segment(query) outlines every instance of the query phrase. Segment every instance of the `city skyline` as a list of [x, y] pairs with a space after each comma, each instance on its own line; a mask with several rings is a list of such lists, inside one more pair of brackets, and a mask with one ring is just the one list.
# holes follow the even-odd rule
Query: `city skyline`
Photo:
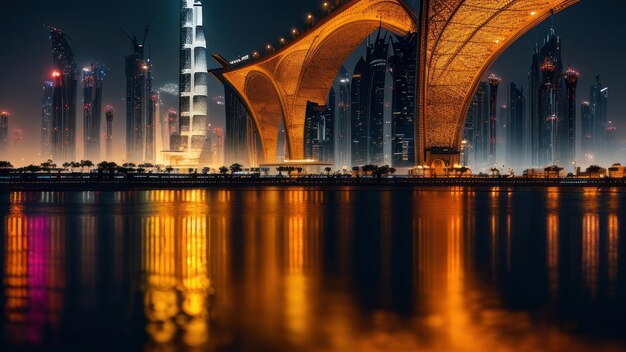
[[[91, 41], [98, 45], [98, 49], [90, 49], [85, 40], [84, 34], [77, 30], [82, 20], [72, 16], [64, 16], [61, 21], [53, 17], [61, 17], [61, 10], [65, 11], [65, 15], [80, 13], [80, 9], [67, 4], [54, 9], [43, 4], [41, 10], [48, 10], [48, 15], [39, 14], [26, 21], [32, 24], [25, 33], [41, 44], [27, 50], [48, 53], [45, 57], [49, 59], [49, 40], [41, 28], [41, 23], [51, 23], [63, 29], [70, 37], [78, 68], [86, 67], [93, 62], [102, 62], [111, 68], [106, 85], [103, 103], [118, 107], [118, 115], [123, 116], [123, 94], [124, 86], [120, 84], [120, 74], [123, 78], [123, 59], [119, 58], [127, 51], [128, 41], [118, 28], [123, 27], [132, 32], [139, 32], [155, 13], [151, 36], [159, 38], [159, 44], [151, 46], [152, 60], [155, 64], [155, 89], [177, 81], [176, 74], [177, 69], [178, 25], [177, 6], [159, 4], [153, 9], [140, 7], [141, 2], [131, 2], [127, 4], [128, 11], [137, 11], [133, 21], [118, 19], [119, 26], [107, 24], [108, 31], [104, 31], [111, 40], [107, 42], [97, 40], [97, 36]], [[609, 44], [592, 51], [599, 60], [589, 58], [588, 50], [581, 50], [580, 46], [595, 47], [607, 41], [601, 35], [604, 24], [585, 25], [593, 13], [615, 13], [605, 8], [620, 8], [620, 5], [606, 3], [591, 6], [581, 2], [538, 27], [517, 41], [493, 66], [488, 72], [494, 72], [506, 82], [526, 82], [528, 55], [533, 48], [527, 43], [539, 42], [550, 26], [554, 26], [565, 43], [564, 55], [581, 74], [579, 85], [583, 90], [578, 99], [579, 104], [586, 95], [585, 91], [596, 74], [606, 71], [616, 72], [612, 75], [603, 75], [603, 84], [611, 88], [612, 97], [619, 97], [626, 89], [617, 77], [624, 68], [617, 64], [626, 51], [619, 44], [611, 43], [618, 48], [609, 60], [603, 52], [609, 51]], [[205, 16], [212, 24], [207, 30], [208, 53], [220, 53], [230, 59], [247, 53], [277, 39], [272, 39], [272, 33], [286, 33], [292, 26], [305, 27], [302, 14], [319, 6], [315, 1], [281, 7], [280, 2], [268, 9], [259, 9], [261, 14], [271, 10], [275, 11], [276, 26], [264, 27], [264, 31], [238, 32], [214, 12], [216, 4], [205, 3]], [[36, 119], [40, 121], [41, 94], [19, 94], [21, 99], [11, 99], [14, 93], [0, 90], [0, 107], [13, 115], [11, 129], [19, 128], [24, 130], [24, 149], [17, 157], [23, 157], [39, 153], [39, 135], [28, 128]], [[27, 92], [36, 84], [38, 93], [41, 89], [41, 81], [49, 71], [50, 62], [44, 59], [41, 64], [29, 65], [31, 70], [42, 74], [36, 82], [26, 81], [31, 74], [26, 75], [13, 91]], [[609, 108], [609, 120], [613, 121], [618, 129], [618, 139], [623, 139], [624, 121], [622, 110], [626, 111], [621, 100], [614, 98]], [[116, 155], [125, 148], [121, 142], [124, 136], [123, 119], [116, 119], [114, 123], [114, 135], [118, 136], [114, 145]], [[219, 82], [210, 79], [209, 96], [224, 95]], [[223, 117], [209, 111], [209, 118], [218, 127], [224, 127]], [[259, 20], [247, 12], [240, 15], [252, 28]], [[77, 137], [78, 155], [83, 155], [82, 132]], [[228, 4], [219, 8], [220, 13], [228, 13], [235, 10]], [[4, 5], [17, 12], [24, 11], [18, 4]], [[505, 104], [506, 94], [501, 94], [498, 105]], [[82, 131], [82, 119], [78, 119], [77, 131]], [[209, 68], [218, 66], [209, 59]], [[587, 30], [587, 35], [580, 35], [581, 30]], [[116, 47], [125, 47], [117, 53]], [[353, 70], [348, 62], [347, 71]], [[575, 27], [569, 22], [580, 23]], [[25, 160], [26, 164], [36, 160]], [[216, 27], [222, 28], [217, 34]], [[414, 9], [418, 5], [412, 2]], [[37, 24], [35, 18], [41, 19]], [[101, 55], [103, 48], [106, 54]], [[109, 42], [114, 44], [108, 47]], [[38, 104], [33, 106], [35, 100]]]

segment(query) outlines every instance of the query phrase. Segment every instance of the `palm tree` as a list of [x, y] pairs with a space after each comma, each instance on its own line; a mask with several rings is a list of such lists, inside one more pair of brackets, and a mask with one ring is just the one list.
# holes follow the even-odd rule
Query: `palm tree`
[[13, 168], [13, 166], [10, 162], [6, 161], [0, 161], [0, 169], [9, 169]]
[[592, 179], [593, 178], [598, 178], [604, 170], [603, 168], [597, 165], [592, 165], [586, 169], [586, 171]]
[[243, 166], [242, 165], [238, 163], [235, 163], [230, 166], [230, 170], [232, 174], [233, 174], [244, 171], [243, 170]]
[[81, 160], [80, 163], [80, 167], [83, 168], [87, 168], [89, 170], [94, 167], [94, 163], [92, 161], [88, 160]]
[[229, 169], [228, 167], [224, 166], [223, 166], [219, 168], [219, 172], [223, 175], [226, 175], [228, 173]]
[[563, 169], [563, 168], [556, 165], [551, 165], [553, 166], [546, 167], [544, 170], [546, 174], [546, 178], [558, 178], [560, 174], [560, 173]]
[[69, 162], [64, 162], [62, 165], [64, 169], [64, 170], [68, 170], [68, 169], [72, 168], [73, 163]]
[[326, 166], [325, 171], [328, 177], [329, 175], [330, 177], [330, 174], [332, 170], [332, 169], [331, 167], [327, 167]]

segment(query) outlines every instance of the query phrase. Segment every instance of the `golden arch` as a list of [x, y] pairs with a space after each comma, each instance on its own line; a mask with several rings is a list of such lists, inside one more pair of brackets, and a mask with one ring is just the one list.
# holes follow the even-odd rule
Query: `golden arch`
[[373, 32], [380, 26], [399, 34], [419, 31], [421, 39], [419, 61], [418, 104], [419, 123], [416, 127], [416, 161], [422, 165], [430, 165], [434, 160], [443, 159], [449, 166], [458, 163], [462, 132], [468, 108], [479, 82], [489, 67], [504, 50], [526, 32], [553, 14], [580, 0], [423, 0], [419, 20], [404, 0], [350, 0], [303, 35], [271, 55], [243, 66], [232, 68], [224, 62], [225, 68], [210, 72], [240, 94], [258, 129], [262, 142], [266, 162], [275, 162], [278, 125], [281, 121], [285, 124], [290, 159], [302, 159], [304, 155], [304, 123], [307, 100], [325, 105], [328, 93], [341, 66], [350, 54]]
[[418, 98], [419, 124], [416, 135], [420, 141], [416, 160], [421, 164], [430, 164], [433, 160], [442, 158], [451, 165], [459, 162], [459, 153], [464, 124], [471, 101], [480, 81], [493, 62], [514, 42], [526, 32], [540, 23], [551, 15], [572, 5], [580, 0], [431, 0], [422, 2], [420, 25], [420, 73]]
[[[401, 0], [352, 0], [343, 5], [306, 33], [272, 55], [242, 67], [232, 68], [227, 67], [211, 72], [216, 77], [240, 94], [259, 130], [266, 163], [275, 161], [278, 136], [277, 113], [281, 112], [280, 118], [284, 122], [290, 159], [302, 159], [304, 155], [304, 124], [307, 100], [326, 105], [327, 96], [342, 65], [364, 40], [380, 26], [395, 33], [404, 34], [417, 31], [417, 15]], [[273, 83], [263, 82], [261, 78], [250, 79], [250, 73], [263, 73]], [[279, 93], [276, 98], [270, 91]], [[270, 90], [270, 85], [276, 88]]]

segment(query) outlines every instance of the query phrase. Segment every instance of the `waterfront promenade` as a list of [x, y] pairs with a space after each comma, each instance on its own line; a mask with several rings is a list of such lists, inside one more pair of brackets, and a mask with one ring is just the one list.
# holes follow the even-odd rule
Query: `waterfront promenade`
[[73, 173], [53, 173], [19, 174], [0, 174], [0, 190], [15, 191], [60, 191], [89, 190], [98, 191], [140, 189], [139, 190], [189, 188], [234, 188], [257, 187], [346, 187], [387, 188], [387, 189], [425, 187], [505, 187], [509, 188], [526, 187], [557, 187], [570, 188], [593, 187], [622, 190], [626, 191], [626, 179], [604, 178], [591, 179], [587, 178], [538, 178], [516, 177], [443, 177], [431, 178], [400, 176], [378, 177], [368, 176], [360, 177], [313, 175], [292, 177], [282, 176], [237, 175], [193, 174], [121, 174]]

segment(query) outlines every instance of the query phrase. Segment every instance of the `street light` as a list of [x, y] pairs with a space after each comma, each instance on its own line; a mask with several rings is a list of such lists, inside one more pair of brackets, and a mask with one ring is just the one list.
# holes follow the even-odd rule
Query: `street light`
[[314, 21], [314, 17], [313, 15], [309, 13], [306, 18], [306, 20], [308, 28], [311, 28], [313, 25]]

